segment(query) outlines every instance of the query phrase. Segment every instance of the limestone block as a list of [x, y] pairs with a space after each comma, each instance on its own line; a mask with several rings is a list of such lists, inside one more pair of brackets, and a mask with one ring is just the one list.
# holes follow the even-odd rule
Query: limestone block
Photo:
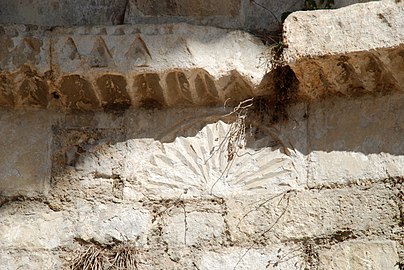
[[161, 1], [153, 0], [151, 1], [142, 0], [138, 1], [131, 1], [134, 6], [138, 8], [140, 12], [146, 16], [197, 16], [195, 17], [210, 16], [221, 15], [234, 16], [238, 15], [240, 7], [240, 0], [232, 1], [224, 1], [219, 3], [210, 0], [206, 1], [196, 0], [186, 1], [182, 0], [168, 1]]
[[295, 270], [304, 268], [304, 262], [298, 251], [296, 253], [296, 247], [288, 246], [277, 246], [275, 245], [267, 249], [261, 249], [253, 248], [249, 250], [245, 248], [226, 248], [218, 250], [205, 252], [202, 256], [199, 267], [202, 270], [212, 270], [251, 269], [286, 269]]
[[127, 0], [99, 1], [101, 0], [91, 1], [82, 0], [73, 2], [68, 0], [46, 0], [22, 1], [5, 0], [0, 2], [0, 23], [9, 23], [26, 24], [52, 26], [90, 25], [95, 25], [99, 24], [103, 25], [122, 24], [124, 16]]
[[227, 220], [233, 241], [242, 242], [274, 242], [291, 240], [296, 241], [307, 239], [325, 239], [330, 242], [335, 241], [339, 242], [370, 234], [375, 236], [379, 235], [384, 238], [391, 236], [399, 225], [396, 217], [400, 215], [398, 204], [392, 199], [396, 195], [382, 184], [378, 184], [369, 187], [359, 188], [345, 188], [321, 191], [315, 190], [309, 191], [293, 192], [263, 196], [237, 198], [226, 200], [228, 212]]
[[185, 210], [179, 209], [178, 213], [174, 214], [166, 219], [167, 226], [163, 230], [163, 239], [172, 247], [185, 245], [196, 246], [206, 245], [208, 243], [211, 245], [217, 245], [223, 241], [222, 236], [224, 229], [224, 219], [221, 213], [199, 212], [193, 211], [187, 212], [186, 207]]
[[391, 241], [350, 241], [333, 246], [329, 249], [322, 250], [319, 254], [319, 263], [320, 261], [319, 269], [335, 270], [340, 269], [352, 270], [357, 269], [373, 269], [377, 270], [392, 269], [399, 269], [398, 263], [399, 259], [397, 252], [396, 242]]
[[260, 63], [260, 58], [266, 50], [265, 46], [257, 39], [245, 33], [206, 27], [201, 27], [182, 24], [148, 25], [135, 26], [59, 28], [52, 32], [52, 42], [55, 46], [52, 51], [53, 67], [57, 74], [57, 80], [63, 105], [70, 109], [88, 109], [101, 107], [112, 108], [126, 108], [131, 105], [149, 107], [160, 107], [176, 105], [205, 105], [221, 103], [230, 98], [231, 102], [244, 99], [253, 95], [254, 88], [258, 86], [266, 71]]
[[138, 210], [129, 205], [109, 204], [100, 204], [92, 205], [82, 201], [77, 201], [78, 218], [78, 222], [75, 224], [77, 233], [76, 237], [85, 241], [94, 241], [103, 244], [111, 244], [117, 241], [120, 242], [128, 241], [135, 242], [140, 245], [144, 245], [146, 242], [147, 233], [149, 221], [149, 213], [145, 210]]
[[404, 7], [402, 3], [396, 3], [390, 1], [363, 3], [335, 10], [325, 11], [297, 12], [290, 15], [285, 22], [284, 27], [285, 48], [284, 57], [294, 71], [300, 83], [301, 96], [311, 99], [321, 97], [336, 93], [351, 96], [355, 96], [366, 93], [401, 91], [404, 80], [403, 66], [404, 20]]
[[140, 0], [142, 1], [129, 0], [129, 7], [125, 15], [125, 23], [130, 24], [139, 24], [185, 22], [198, 25], [206, 25], [224, 28], [234, 28], [239, 29], [243, 28], [243, 20], [242, 16], [243, 12], [243, 0], [229, 0], [217, 2], [210, 0], [206, 1], [198, 0], [186, 1], [188, 0], [160, 1], [155, 0], [151, 1]]
[[314, 103], [310, 106], [308, 122], [309, 128], [308, 139], [310, 147], [308, 167], [308, 181], [310, 185], [324, 185], [336, 183], [347, 183], [351, 181], [374, 179], [378, 180], [392, 176], [403, 176], [401, 167], [404, 154], [404, 141], [402, 140], [404, 132], [404, 112], [403, 107], [404, 95], [399, 94], [380, 97], [366, 97], [350, 100], [336, 98], [331, 100]]
[[35, 250], [35, 249], [48, 250], [63, 247], [71, 246], [73, 241], [74, 231], [73, 224], [66, 212], [53, 212], [44, 205], [36, 205], [33, 207], [20, 206], [11, 204], [6, 207], [3, 206], [0, 218], [0, 236], [2, 240], [0, 243], [0, 249], [5, 250], [14, 248], [18, 249]]
[[0, 111], [0, 118], [0, 194], [5, 195], [25, 195], [29, 196], [46, 193], [49, 185], [51, 162], [50, 160], [52, 135], [51, 126], [57, 118], [45, 112], [14, 112]]
[[13, 270], [17, 269], [24, 270], [54, 270], [61, 269], [63, 265], [63, 260], [59, 256], [57, 252], [41, 251], [29, 251], [18, 249], [9, 249], [7, 250], [0, 250], [0, 265], [1, 269], [6, 270]]

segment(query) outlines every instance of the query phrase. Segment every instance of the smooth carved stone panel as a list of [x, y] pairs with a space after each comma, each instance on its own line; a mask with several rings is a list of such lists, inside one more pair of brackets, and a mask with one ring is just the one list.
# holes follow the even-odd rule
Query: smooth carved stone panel
[[174, 142], [161, 144], [149, 158], [149, 162], [137, 172], [137, 178], [141, 180], [145, 187], [150, 193], [162, 196], [170, 196], [183, 194], [194, 195], [192, 194], [207, 195], [213, 194], [223, 196], [240, 193], [275, 191], [298, 188], [301, 183], [294, 165], [293, 157], [283, 153], [279, 145], [257, 128], [253, 128], [247, 139], [247, 147], [238, 151], [233, 155], [228, 153], [229, 142], [224, 141], [229, 137], [230, 124], [219, 122], [207, 125], [194, 136], [186, 137], [177, 137]]

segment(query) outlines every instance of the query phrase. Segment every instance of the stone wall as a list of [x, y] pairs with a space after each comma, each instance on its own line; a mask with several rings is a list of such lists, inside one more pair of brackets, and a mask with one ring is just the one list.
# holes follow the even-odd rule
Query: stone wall
[[[177, 23], [181, 22], [200, 25], [213, 26], [224, 28], [252, 30], [278, 30], [282, 13], [300, 10], [304, 7], [304, 1], [300, 0], [287, 1], [261, 0], [224, 0], [220, 1], [206, 0], [119, 0], [108, 1], [102, 0], [78, 0], [74, 1], [66, 0], [34, 0], [26, 1], [4, 0], [0, 2], [0, 23], [7, 23], [28, 24], [49, 26], [109, 25], [136, 24], [158, 24]], [[365, 0], [336, 0], [335, 8], [349, 5], [354, 3], [369, 2]]]
[[[80, 13], [66, 17], [49, 18], [50, 24], [63, 24], [63, 27], [49, 27], [46, 16], [38, 16], [39, 9], [69, 10], [70, 1], [58, 1], [51, 5], [32, 0], [38, 9], [30, 9], [31, 15], [24, 18], [44, 26], [14, 24], [0, 25], [0, 190], [0, 269], [67, 269], [85, 254], [98, 258], [106, 269], [116, 269], [117, 258], [126, 251], [135, 269], [356, 269], [401, 270], [404, 264], [404, 65], [404, 5], [395, 1], [360, 4], [333, 11], [295, 12], [286, 20], [284, 31], [284, 66], [279, 68], [270, 48], [258, 38], [243, 31], [176, 23], [185, 22], [239, 28], [246, 27], [234, 24], [245, 10], [248, 1], [233, 1], [228, 5], [199, 1], [113, 1], [116, 12], [101, 13], [106, 1], [85, 1]], [[26, 15], [21, 3], [12, 1], [0, 13], [0, 19], [7, 20], [18, 12]], [[122, 20], [129, 23], [151, 22], [155, 25], [69, 26], [79, 24], [121, 24]], [[100, 12], [89, 21], [84, 15], [96, 6]]]

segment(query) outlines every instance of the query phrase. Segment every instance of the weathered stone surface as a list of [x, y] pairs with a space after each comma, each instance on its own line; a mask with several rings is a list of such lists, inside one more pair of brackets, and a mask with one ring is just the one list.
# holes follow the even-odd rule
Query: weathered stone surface
[[104, 245], [119, 242], [135, 242], [139, 245], [144, 245], [146, 240], [149, 221], [149, 215], [146, 210], [140, 211], [129, 205], [117, 205], [113, 204], [103, 205], [91, 205], [86, 202], [78, 202], [77, 207], [78, 212], [77, 233], [76, 237], [85, 241], [92, 242], [96, 242]]
[[305, 98], [312, 99], [337, 93], [341, 95], [356, 96], [366, 93], [372, 93], [396, 91], [402, 91], [404, 82], [403, 64], [404, 24], [404, 7], [401, 2], [383, 1], [364, 4], [359, 4], [337, 10], [329, 11], [297, 12], [289, 16], [284, 25], [285, 44], [284, 57], [295, 73], [300, 83], [300, 95]]
[[[267, 50], [258, 40], [242, 32], [174, 24], [155, 26], [97, 26], [32, 30], [11, 26], [0, 28], [1, 43], [0, 106], [21, 110], [0, 112], [0, 269], [61, 269], [73, 258], [93, 246], [104, 253], [130, 245], [138, 269], [398, 269], [404, 259], [403, 224], [403, 179], [404, 175], [403, 110], [401, 42], [393, 48], [389, 40], [384, 48], [364, 46], [358, 52], [350, 43], [342, 53], [335, 51], [326, 57], [307, 55], [291, 64], [301, 82], [297, 100], [286, 97], [291, 93], [283, 85], [297, 85], [288, 66], [266, 75], [267, 70], [257, 58]], [[163, 14], [156, 23], [200, 14], [205, 23], [232, 17], [234, 21], [264, 15], [254, 11], [258, 6], [250, 0], [235, 1], [225, 10], [226, 0], [212, 7], [212, 19], [207, 8], [212, 1], [175, 1], [178, 7], [167, 5], [168, 1], [131, 1], [150, 18]], [[398, 7], [387, 12], [375, 8], [369, 21], [395, 19], [402, 8], [391, 0], [383, 4], [369, 4]], [[231, 113], [233, 104], [259, 93], [269, 96], [257, 98], [247, 115]], [[321, 97], [327, 94], [342, 95], [302, 104], [298, 97]], [[346, 11], [332, 11], [341, 23], [348, 21]], [[235, 129], [241, 140], [230, 140]], [[241, 13], [235, 14], [231, 7], [241, 8]], [[324, 87], [310, 77], [330, 85]], [[152, 10], [150, 4], [159, 5], [159, 10]], [[22, 112], [27, 107], [40, 109]], [[345, 32], [348, 37], [358, 29]], [[270, 7], [274, 3], [259, 1]], [[276, 78], [281, 73], [291, 76]], [[243, 13], [250, 4], [250, 13]]]
[[0, 2], [0, 23], [9, 23], [26, 24], [52, 26], [90, 25], [99, 24], [105, 25], [118, 24], [123, 24], [124, 16], [127, 0], [122, 0], [105, 1], [101, 0], [88, 1], [82, 0], [73, 2], [68, 0], [42, 0], [26, 1], [22, 2], [10, 0], [6, 0]]
[[347, 183], [351, 181], [384, 179], [390, 176], [403, 176], [400, 166], [404, 153], [404, 143], [402, 139], [404, 132], [404, 112], [403, 107], [404, 97], [401, 93], [382, 97], [365, 97], [353, 100], [349, 100], [338, 98], [332, 100], [314, 103], [309, 106], [308, 128], [309, 132], [308, 142], [310, 150], [308, 158], [308, 182], [310, 186]]
[[[97, 83], [93, 86], [102, 98], [104, 106], [108, 106], [123, 103], [124, 107], [131, 104], [147, 107], [158, 107], [195, 104], [202, 105], [216, 103], [222, 103], [229, 97], [235, 100], [240, 100], [253, 95], [253, 88], [258, 85], [265, 73], [265, 68], [259, 66], [260, 58], [266, 49], [256, 38], [241, 32], [231, 32], [221, 29], [199, 27], [182, 24], [152, 26], [86, 27], [67, 29], [59, 28], [52, 33], [54, 48], [52, 55], [54, 69], [58, 71], [57, 76], [81, 73], [89, 85], [95, 79]], [[106, 89], [105, 75], [109, 80], [109, 90]], [[223, 47], [230, 48], [225, 51], [218, 49]], [[117, 81], [112, 85], [112, 78]]]
[[35, 70], [42, 74], [46, 71], [50, 70], [50, 56], [49, 51], [50, 41], [47, 32], [47, 28], [33, 25], [0, 25], [0, 72], [12, 72], [16, 71], [24, 66], [35, 67]]
[[302, 269], [305, 264], [299, 253], [291, 247], [278, 245], [280, 246], [273, 246], [267, 249], [255, 249], [229, 248], [220, 250], [207, 252], [202, 256], [199, 268], [205, 270], [215, 269], [219, 270], [244, 269], [289, 269], [293, 270]]
[[[228, 0], [217, 2], [210, 0], [163, 0], [159, 1], [133, 0], [121, 0], [105, 1], [99, 0], [87, 1], [83, 0], [72, 2], [68, 0], [35, 0], [28, 2], [18, 2], [10, 0], [5, 0], [0, 3], [0, 23], [6, 24], [10, 23], [55, 26], [92, 25], [150, 24], [172, 23], [185, 22], [193, 24], [235, 29], [258, 30], [266, 30], [273, 31], [277, 29], [283, 12], [290, 12], [304, 9], [304, 1], [268, 1], [258, 0], [254, 1], [246, 0]], [[363, 0], [338, 0], [332, 7], [336, 8], [360, 2], [368, 2]]]
[[2, 240], [0, 244], [0, 250], [10, 249], [43, 250], [49, 250], [61, 247], [71, 246], [73, 242], [74, 233], [72, 220], [63, 212], [53, 212], [43, 204], [34, 204], [29, 205], [10, 203], [1, 208], [0, 223], [0, 235]]
[[255, 242], [260, 243], [284, 241], [304, 242], [309, 239], [327, 243], [339, 242], [369, 235], [375, 235], [389, 238], [396, 230], [400, 230], [398, 218], [400, 214], [397, 203], [394, 199], [395, 195], [383, 184], [375, 184], [368, 187], [358, 188], [360, 187], [326, 190], [321, 192], [317, 190], [297, 192], [291, 192], [284, 194], [277, 194], [256, 198], [236, 198], [232, 200], [227, 200], [228, 217], [227, 222], [232, 233], [232, 240], [238, 242]]
[[132, 106], [155, 107], [223, 104], [227, 100], [234, 103], [254, 95], [267, 69], [260, 59], [268, 49], [258, 38], [243, 32], [181, 24], [164, 25], [116, 26], [96, 26], [46, 29], [37, 27], [33, 29], [20, 25], [10, 25], [2, 27], [4, 33], [1, 38], [3, 44], [0, 55], [1, 70], [0, 105], [7, 107], [18, 107], [65, 108], [69, 110], [91, 110], [103, 108], [107, 110], [122, 110]]
[[50, 41], [45, 28], [36, 26], [22, 25], [0, 25], [0, 105], [3, 107], [33, 107], [46, 108], [48, 105], [49, 87], [46, 72], [50, 70], [50, 55], [49, 53]]
[[51, 152], [51, 124], [55, 121], [55, 117], [45, 112], [29, 113], [31, 112], [14, 112], [0, 111], [0, 134], [1, 138], [0, 143], [0, 195], [16, 195], [20, 194], [27, 195], [32, 195], [46, 193], [49, 187], [50, 173], [51, 164], [50, 160]]
[[3, 270], [13, 270], [17, 269], [24, 270], [57, 270], [62, 268], [64, 262], [59, 256], [58, 252], [38, 251], [35, 252], [18, 249], [9, 249], [5, 250], [0, 250], [0, 264]]
[[292, 63], [300, 57], [314, 57], [329, 54], [334, 55], [349, 52], [357, 52], [380, 48], [394, 48], [404, 42], [404, 24], [403, 19], [404, 7], [402, 3], [394, 3], [394, 1], [379, 1], [363, 4], [358, 4], [335, 10], [321, 10], [306, 12], [296, 12], [286, 19], [284, 27], [286, 40], [288, 46], [285, 51], [286, 55], [286, 59]]
[[328, 269], [332, 270], [343, 269], [386, 269], [399, 269], [399, 264], [398, 266], [399, 258], [397, 252], [396, 243], [392, 241], [350, 241], [352, 242], [347, 242], [334, 246], [330, 249], [320, 251], [319, 255], [320, 269]]

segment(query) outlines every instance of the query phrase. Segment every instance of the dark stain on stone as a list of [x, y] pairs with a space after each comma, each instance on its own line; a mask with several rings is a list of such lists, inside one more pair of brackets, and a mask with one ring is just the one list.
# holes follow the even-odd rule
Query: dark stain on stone
[[108, 75], [104, 75], [97, 79], [96, 83], [100, 92], [101, 98], [102, 107], [106, 110], [118, 111], [125, 110], [131, 106], [131, 100], [129, 95], [127, 91], [127, 83], [124, 77], [119, 75], [106, 74]]
[[149, 109], [154, 108], [160, 108], [164, 107], [165, 103], [164, 95], [163, 90], [159, 83], [160, 79], [158, 74], [152, 73], [147, 73], [145, 74], [140, 74], [135, 76], [133, 85], [136, 105], [142, 107]]
[[390, 23], [384, 15], [380, 13], [377, 14], [377, 15], [380, 20], [384, 23], [386, 24], [390, 27], [392, 27], [391, 23]]
[[99, 102], [97, 97], [90, 82], [89, 82], [78, 75], [70, 75], [62, 78], [60, 85], [60, 88], [63, 105], [68, 109], [75, 111], [86, 110], [91, 110], [95, 109], [99, 107]]

